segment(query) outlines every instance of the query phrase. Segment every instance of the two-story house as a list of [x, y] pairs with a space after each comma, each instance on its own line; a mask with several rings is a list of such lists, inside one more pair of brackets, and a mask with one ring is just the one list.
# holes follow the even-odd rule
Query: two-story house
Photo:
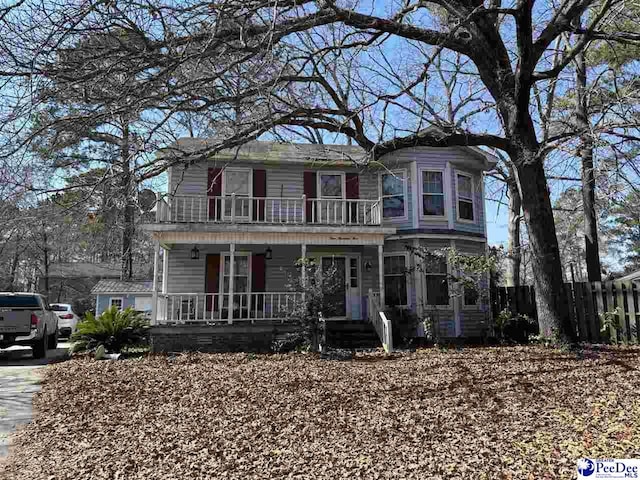
[[[297, 294], [287, 290], [288, 279], [297, 272], [295, 264], [300, 257], [313, 258], [319, 267], [333, 266], [345, 280], [327, 320], [367, 320], [380, 305], [408, 307], [422, 317], [437, 311], [439, 334], [452, 337], [479, 335], [484, 314], [471, 296], [452, 297], [447, 290], [447, 263], [426, 269], [414, 268], [418, 259], [407, 246], [437, 248], [452, 246], [462, 252], [485, 253], [486, 235], [483, 176], [496, 159], [477, 148], [406, 148], [387, 155], [366, 167], [357, 167], [365, 154], [359, 147], [339, 145], [286, 144], [253, 141], [233, 151], [219, 153], [208, 160], [174, 166], [168, 171], [168, 193], [158, 200], [155, 223], [146, 225], [156, 243], [155, 279], [162, 270], [161, 292], [154, 288], [155, 349], [210, 348], [219, 338], [220, 327], [229, 326], [227, 332], [238, 331], [236, 348], [256, 339], [254, 333], [266, 336], [279, 328]], [[171, 155], [171, 151], [193, 152], [203, 149], [205, 139], [183, 139], [160, 155]]]

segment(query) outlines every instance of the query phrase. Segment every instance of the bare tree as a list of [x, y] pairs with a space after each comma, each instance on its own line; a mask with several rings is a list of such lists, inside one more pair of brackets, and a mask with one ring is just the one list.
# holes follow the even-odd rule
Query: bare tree
[[[0, 21], [0, 33], [6, 39], [21, 38], [2, 44], [0, 54], [9, 62], [3, 74], [27, 78], [60, 75], [50, 57], [83, 34], [126, 32], [130, 42], [114, 42], [99, 53], [101, 60], [129, 55], [136, 62], [111, 63], [110, 74], [134, 75], [150, 85], [163, 84], [163, 90], [140, 88], [126, 105], [105, 98], [112, 114], [141, 107], [153, 112], [157, 125], [168, 125], [178, 112], [195, 112], [218, 120], [233, 119], [231, 129], [219, 128], [215, 137], [200, 152], [190, 152], [189, 162], [224, 149], [233, 148], [280, 127], [320, 130], [350, 138], [368, 153], [358, 161], [367, 163], [404, 147], [482, 146], [502, 151], [508, 159], [519, 194], [528, 231], [541, 330], [544, 335], [560, 334], [570, 340], [574, 339], [564, 295], [562, 271], [544, 163], [549, 153], [580, 134], [576, 127], [541, 132], [540, 117], [532, 103], [536, 90], [550, 91], [567, 68], [591, 41], [637, 42], [639, 36], [631, 32], [607, 32], [602, 26], [620, 13], [621, 0], [570, 0], [561, 4], [522, 2], [506, 7], [498, 0], [487, 4], [452, 0], [445, 2], [403, 1], [386, 5], [384, 10], [364, 1], [342, 2], [331, 0], [252, 0], [215, 3], [193, 0], [179, 3], [152, 0], [137, 2], [29, 4], [11, 11]], [[187, 157], [176, 152], [135, 168], [141, 177], [153, 176]], [[627, 133], [636, 126], [608, 117], [598, 123], [596, 132]], [[346, 82], [326, 67], [328, 62], [349, 62], [352, 66]], [[82, 81], [98, 80], [107, 73], [99, 66], [81, 73]], [[569, 33], [581, 36], [568, 50], [558, 49], [558, 39]], [[239, 113], [238, 105], [250, 98], [252, 109]], [[590, 19], [583, 27], [575, 22], [584, 15]], [[114, 91], [113, 96], [122, 99], [123, 91]]]

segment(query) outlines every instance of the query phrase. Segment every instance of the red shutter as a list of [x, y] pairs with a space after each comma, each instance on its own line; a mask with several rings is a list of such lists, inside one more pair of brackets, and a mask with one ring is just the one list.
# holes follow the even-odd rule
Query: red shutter
[[312, 222], [312, 203], [314, 203], [309, 200], [317, 198], [317, 193], [316, 172], [309, 171], [305, 171], [303, 175], [303, 183], [304, 193], [307, 199], [305, 207], [306, 211], [306, 216], [307, 222]]
[[346, 173], [346, 199], [359, 199], [359, 175], [356, 173]]
[[251, 269], [252, 281], [251, 292], [264, 292], [265, 290], [266, 282], [265, 277], [266, 273], [266, 269], [265, 254], [254, 254], [251, 258]]
[[[266, 170], [258, 169], [253, 169], [253, 197], [266, 197]], [[265, 200], [256, 200], [253, 205], [253, 220], [264, 221], [265, 219]]]
[[[218, 197], [222, 196], [222, 191], [223, 171], [219, 168], [208, 168], [207, 193], [208, 197]], [[219, 199], [209, 198], [209, 220], [217, 220], [221, 219], [221, 202]]]
[[[219, 287], [220, 256], [219, 254], [206, 254], [206, 261], [205, 284], [205, 293], [218, 293]], [[212, 303], [212, 297], [208, 296], [206, 299], [206, 307], [207, 311], [211, 311], [214, 305], [214, 310], [218, 310], [218, 302], [216, 297], [216, 303]]]
[[[359, 199], [359, 175], [356, 173], [346, 173], [345, 182], [345, 196], [347, 200]], [[351, 223], [358, 223], [358, 202], [346, 202], [347, 213], [347, 217]]]
[[[252, 277], [251, 286], [251, 292], [254, 293], [264, 292], [266, 285], [266, 269], [265, 254], [255, 254], [251, 256], [251, 273]], [[252, 302], [251, 307], [252, 311], [263, 311], [264, 307], [264, 295], [252, 295]]]

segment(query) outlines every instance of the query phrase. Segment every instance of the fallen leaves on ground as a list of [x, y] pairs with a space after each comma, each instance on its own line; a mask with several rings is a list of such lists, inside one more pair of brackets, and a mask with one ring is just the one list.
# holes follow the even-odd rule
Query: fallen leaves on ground
[[575, 478], [576, 460], [582, 457], [640, 458], [640, 348], [609, 348], [579, 355], [535, 347], [470, 349], [444, 352], [432, 349], [386, 359], [380, 354], [361, 354], [349, 362], [324, 361], [312, 355], [274, 355], [270, 356], [186, 354], [171, 360], [161, 356], [113, 362], [82, 359], [48, 367], [41, 394], [36, 396], [34, 421], [15, 434], [11, 454], [0, 469], [0, 479], [120, 479], [289, 478], [500, 479]]

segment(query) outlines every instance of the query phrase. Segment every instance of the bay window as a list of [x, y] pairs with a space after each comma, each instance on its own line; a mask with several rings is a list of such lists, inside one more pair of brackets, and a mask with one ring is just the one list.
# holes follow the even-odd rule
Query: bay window
[[391, 218], [406, 217], [406, 200], [405, 193], [406, 177], [403, 171], [385, 173], [381, 175], [381, 193], [384, 218]]
[[474, 221], [474, 204], [473, 200], [474, 192], [472, 176], [458, 173], [457, 176], [457, 192], [458, 218], [461, 220]]
[[407, 299], [406, 264], [406, 256], [402, 255], [388, 255], [384, 257], [384, 276], [385, 298], [385, 302], [387, 306], [406, 306], [408, 303]]
[[422, 171], [422, 210], [423, 216], [444, 216], [445, 211], [444, 210], [444, 190], [443, 171]]

